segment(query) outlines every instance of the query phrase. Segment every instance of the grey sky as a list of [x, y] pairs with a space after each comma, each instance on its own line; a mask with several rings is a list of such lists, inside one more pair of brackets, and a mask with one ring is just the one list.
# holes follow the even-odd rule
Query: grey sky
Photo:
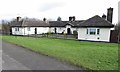
[[107, 8], [112, 7], [114, 8], [113, 21], [113, 23], [117, 23], [118, 21], [118, 1], [120, 0], [0, 0], [0, 10], [1, 8], [0, 15], [0, 20], [5, 19], [9, 20], [15, 18], [17, 16], [26, 17], [42, 19], [45, 17], [48, 19], [51, 18], [52, 20], [56, 20], [59, 15], [62, 19], [63, 20], [68, 20], [68, 17], [71, 16], [75, 16], [77, 20], [85, 20], [95, 15], [97, 15], [102, 16], [103, 12], [105, 14], [107, 14]]
[[44, 12], [58, 7], [63, 6], [63, 3], [54, 2], [52, 3], [46, 3], [41, 5], [40, 10], [42, 12]]

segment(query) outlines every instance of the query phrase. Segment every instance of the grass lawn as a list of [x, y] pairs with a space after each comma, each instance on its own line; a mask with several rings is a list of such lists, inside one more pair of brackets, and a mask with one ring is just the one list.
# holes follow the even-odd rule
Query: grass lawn
[[93, 42], [86, 42], [70, 40], [55, 39], [41, 38], [22, 37], [16, 36], [3, 36], [2, 39], [6, 41], [14, 43], [25, 47], [32, 50], [40, 53], [43, 54], [53, 57], [54, 57], [62, 61], [68, 62], [68, 63], [89, 69], [96, 70], [118, 70], [118, 44], [111, 43]]

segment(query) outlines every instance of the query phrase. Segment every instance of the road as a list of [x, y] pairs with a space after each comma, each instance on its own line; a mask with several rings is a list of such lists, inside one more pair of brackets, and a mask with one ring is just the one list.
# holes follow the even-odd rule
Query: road
[[68, 64], [64, 62], [62, 62], [54, 58], [46, 56], [36, 53], [24, 48], [17, 46], [16, 45], [5, 42], [2, 42], [2, 69], [5, 70], [82, 70], [82, 68], [79, 68]]
[[0, 40], [0, 72], [2, 69], [2, 44]]

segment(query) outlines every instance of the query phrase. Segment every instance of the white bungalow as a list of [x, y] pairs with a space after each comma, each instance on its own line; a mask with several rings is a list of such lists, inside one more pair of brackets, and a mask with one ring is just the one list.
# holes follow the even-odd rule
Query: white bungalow
[[80, 27], [78, 30], [78, 38], [79, 40], [83, 40], [98, 41], [102, 41], [109, 42], [110, 40], [110, 36], [111, 28], [112, 28], [115, 26], [108, 21], [104, 19], [97, 15], [93, 17], [88, 19], [89, 20], [84, 21], [84, 22], [80, 24], [79, 23]]
[[103, 41], [108, 42], [110, 41], [110, 32], [111, 28], [112, 28], [115, 26], [108, 21], [101, 17], [97, 15], [93, 17], [86, 20], [77, 21], [73, 19], [74, 20], [70, 19], [68, 20], [70, 21], [52, 21], [48, 22], [44, 21], [33, 20], [27, 19], [19, 21], [19, 20], [15, 22], [11, 23], [11, 29], [12, 35], [24, 35], [39, 34], [51, 32], [56, 33], [61, 33], [66, 32], [68, 34], [73, 34], [73, 31], [77, 31], [78, 33], [78, 39], [81, 40], [99, 41]]
[[[10, 29], [12, 35], [27, 35], [36, 34], [40, 34], [49, 32], [49, 23], [43, 21], [28, 19], [21, 19], [23, 20], [18, 20], [14, 22], [13, 21], [10, 25], [11, 27], [11, 31]], [[17, 19], [19, 19], [18, 17]]]

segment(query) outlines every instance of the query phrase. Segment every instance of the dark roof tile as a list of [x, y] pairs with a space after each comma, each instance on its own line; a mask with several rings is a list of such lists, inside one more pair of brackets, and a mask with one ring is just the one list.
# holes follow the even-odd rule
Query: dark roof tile
[[35, 27], [65, 27], [67, 24], [72, 26], [73, 27], [113, 27], [114, 25], [108, 21], [104, 19], [97, 15], [93, 17], [88, 19], [89, 20], [85, 20], [71, 21], [50, 21], [47, 23], [43, 21], [35, 20], [26, 19], [18, 22], [17, 21], [15, 22], [11, 22], [10, 26], [18, 26], [23, 27], [21, 26]]
[[104, 19], [97, 15], [93, 17], [88, 19], [89, 20], [87, 20], [82, 23], [78, 25], [81, 27], [114, 27], [114, 25], [108, 21]]
[[29, 26], [32, 27], [30, 26], [35, 27], [49, 27], [50, 26], [49, 23], [43, 21], [33, 20], [24, 20], [23, 23], [22, 27], [23, 26]]

